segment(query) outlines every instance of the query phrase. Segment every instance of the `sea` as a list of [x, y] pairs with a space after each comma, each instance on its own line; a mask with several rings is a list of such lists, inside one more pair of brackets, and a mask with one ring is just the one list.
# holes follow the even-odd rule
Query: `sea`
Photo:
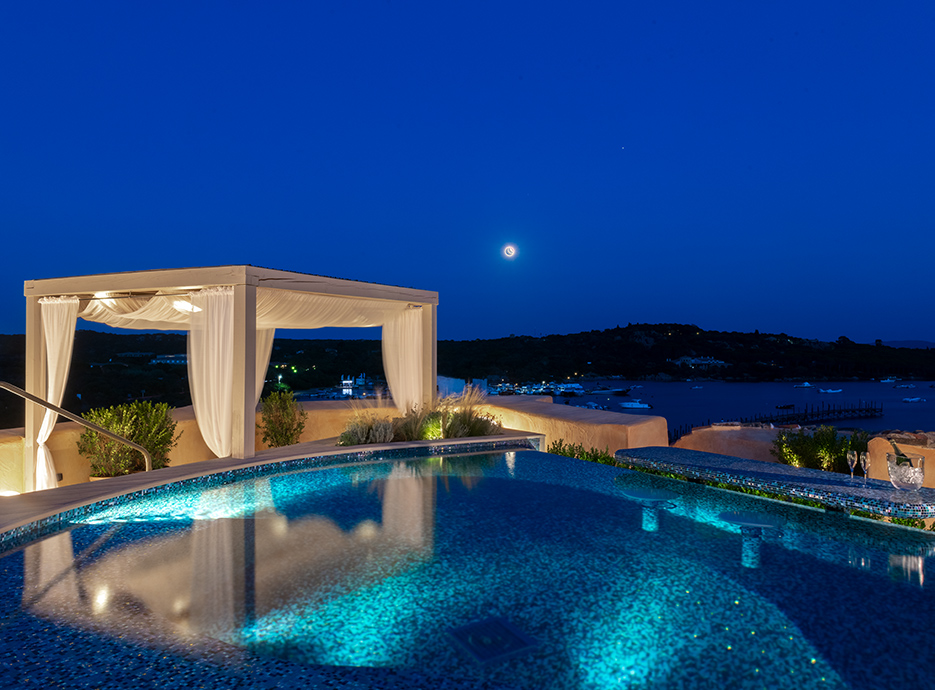
[[[610, 380], [580, 381], [584, 390], [592, 390], [600, 386], [612, 389], [631, 389], [627, 397], [597, 391], [572, 398], [554, 397], [555, 403], [583, 406], [590, 402], [612, 411], [659, 416], [666, 418], [670, 433], [682, 427], [700, 426], [719, 421], [736, 421], [762, 415], [779, 414], [793, 410], [778, 408], [793, 405], [795, 412], [823, 405], [849, 406], [873, 404], [883, 409], [883, 416], [857, 419], [843, 419], [832, 423], [835, 427], [863, 429], [867, 431], [897, 430], [910, 431], [935, 431], [935, 381], [832, 381], [812, 382], [812, 387], [802, 388], [791, 382], [740, 383], [715, 381], [689, 381], [665, 382]], [[650, 404], [652, 409], [623, 409], [619, 403], [635, 400]], [[903, 402], [907, 398], [920, 398], [914, 402]], [[821, 390], [840, 392], [822, 394]]]

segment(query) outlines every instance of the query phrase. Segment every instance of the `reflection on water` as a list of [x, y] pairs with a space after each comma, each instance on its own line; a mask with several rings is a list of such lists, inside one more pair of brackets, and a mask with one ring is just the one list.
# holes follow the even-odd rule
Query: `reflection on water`
[[925, 567], [924, 568], [925, 559], [920, 556], [913, 556], [890, 554], [888, 562], [890, 576], [895, 579], [904, 581], [921, 587], [924, 585]]
[[23, 608], [37, 615], [78, 623], [84, 621], [115, 626], [122, 632], [158, 631], [173, 636], [206, 635], [234, 643], [258, 618], [298, 597], [326, 597], [345, 581], [361, 586], [374, 577], [388, 577], [433, 556], [436, 480], [431, 472], [418, 472], [400, 462], [381, 483], [381, 521], [365, 519], [346, 532], [326, 515], [311, 514], [291, 519], [277, 510], [269, 478], [206, 491], [201, 495], [200, 515], [220, 503], [241, 516], [196, 519], [189, 529], [129, 542], [83, 564], [76, 559], [70, 531], [55, 535], [25, 548]]

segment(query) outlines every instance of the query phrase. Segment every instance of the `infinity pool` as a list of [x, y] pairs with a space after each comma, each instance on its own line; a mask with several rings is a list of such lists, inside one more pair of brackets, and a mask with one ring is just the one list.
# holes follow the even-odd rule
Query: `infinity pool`
[[0, 557], [0, 668], [5, 682], [22, 687], [208, 687], [525, 688], [835, 688], [934, 687], [935, 655], [924, 637], [935, 614], [935, 596], [924, 574], [935, 549], [935, 535], [531, 451], [385, 460], [274, 473], [223, 485], [190, 486], [89, 511], [56, 532]]

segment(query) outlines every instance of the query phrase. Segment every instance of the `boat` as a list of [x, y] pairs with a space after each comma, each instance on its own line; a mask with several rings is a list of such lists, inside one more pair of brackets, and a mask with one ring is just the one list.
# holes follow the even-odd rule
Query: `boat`
[[596, 395], [610, 395], [625, 396], [629, 394], [630, 388], [618, 388], [614, 389], [606, 388], [599, 388], [601, 387], [591, 390], [589, 394]]
[[903, 398], [902, 402], [907, 403], [918, 403], [925, 402], [927, 401], [923, 398], [919, 397], [906, 397], [908, 398]]
[[841, 393], [843, 389], [819, 389], [818, 392], [824, 394], [830, 394]]
[[911, 384], [903, 384], [895, 385], [894, 388], [897, 389], [909, 389], [917, 387], [915, 385], [910, 383]]
[[814, 386], [808, 382], [806, 382], [808, 381], [797, 384], [794, 385], [794, 388], [814, 388]]
[[777, 405], [776, 404], [775, 409], [784, 410], [791, 410], [795, 408], [795, 404], [784, 404], [782, 405]]
[[692, 386], [691, 390], [698, 390], [703, 389], [703, 386], [699, 386], [701, 385], [697, 386]]
[[638, 399], [633, 399], [635, 400], [618, 403], [620, 407], [628, 409], [652, 409], [651, 405], [647, 403], [643, 403]]
[[879, 380], [882, 383], [893, 383], [900, 379], [898, 379], [894, 377], [890, 377]]

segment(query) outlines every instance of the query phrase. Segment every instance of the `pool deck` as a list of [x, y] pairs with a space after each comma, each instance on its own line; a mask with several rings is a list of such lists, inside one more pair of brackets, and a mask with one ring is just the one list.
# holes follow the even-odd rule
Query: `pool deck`
[[689, 478], [730, 484], [777, 494], [820, 502], [829, 509], [850, 512], [859, 511], [891, 517], [908, 518], [935, 518], [935, 489], [923, 488], [917, 492], [898, 491], [888, 482], [869, 478], [865, 485], [863, 477], [855, 477], [854, 481], [847, 475], [698, 451], [665, 447], [618, 450], [615, 456], [618, 461], [653, 470], [675, 473]]
[[501, 445], [515, 444], [518, 448], [530, 443], [537, 448], [542, 446], [542, 435], [509, 431], [501, 436], [481, 438], [447, 439], [440, 441], [427, 441], [342, 447], [336, 445], [336, 439], [326, 439], [259, 451], [254, 457], [246, 459], [222, 458], [122, 476], [0, 498], [0, 543], [5, 534], [51, 517], [68, 510], [90, 505], [123, 495], [212, 474], [266, 465], [296, 459], [328, 457], [340, 462], [342, 456], [348, 456], [347, 462], [360, 462], [361, 454], [377, 456], [388, 451], [415, 449], [424, 452], [456, 452], [459, 447], [468, 448], [485, 442]]

